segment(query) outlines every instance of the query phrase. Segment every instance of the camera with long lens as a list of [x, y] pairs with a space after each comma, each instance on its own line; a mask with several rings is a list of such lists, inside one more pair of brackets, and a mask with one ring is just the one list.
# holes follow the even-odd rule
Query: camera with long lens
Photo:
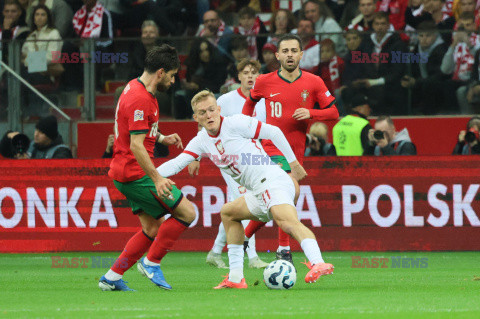
[[384, 139], [384, 135], [385, 136], [383, 131], [379, 130], [375, 130], [373, 134], [373, 137], [377, 140], [379, 140]]
[[472, 127], [466, 132], [465, 136], [465, 140], [467, 143], [471, 143], [475, 141], [479, 141], [480, 139], [480, 134], [478, 130], [476, 128]]
[[30, 143], [30, 139], [24, 134], [20, 133], [20, 134], [15, 135], [11, 140], [12, 153], [15, 155], [20, 154], [20, 155], [26, 153], [29, 147]]

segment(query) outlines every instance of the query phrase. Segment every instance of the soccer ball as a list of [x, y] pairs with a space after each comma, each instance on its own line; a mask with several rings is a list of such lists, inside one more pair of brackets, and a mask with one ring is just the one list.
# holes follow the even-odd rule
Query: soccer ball
[[296, 280], [296, 270], [293, 264], [287, 261], [283, 260], [275, 260], [266, 267], [264, 271], [264, 281], [267, 287], [271, 289], [279, 289], [279, 290], [292, 288], [295, 284]]

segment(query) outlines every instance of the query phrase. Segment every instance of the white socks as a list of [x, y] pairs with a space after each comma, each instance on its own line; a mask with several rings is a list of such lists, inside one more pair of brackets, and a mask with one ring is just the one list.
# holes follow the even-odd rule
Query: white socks
[[110, 281], [116, 281], [122, 279], [123, 275], [121, 275], [117, 273], [110, 269], [109, 269], [107, 273], [105, 274], [105, 278]]
[[219, 230], [213, 246], [212, 251], [213, 252], [217, 254], [221, 254], [223, 249], [226, 244], [227, 240], [226, 239], [226, 232], [223, 223], [220, 223], [219, 228]]
[[290, 246], [278, 246], [277, 251], [277, 252], [281, 252], [283, 250], [288, 250], [288, 251], [290, 250]]
[[228, 246], [229, 268], [230, 268], [229, 275], [229, 281], [236, 283], [240, 283], [244, 277], [243, 270], [243, 260], [244, 256], [243, 245], [237, 245], [231, 244]]
[[147, 257], [145, 257], [144, 260], [145, 265], [150, 266], [157, 266], [161, 265], [158, 263], [154, 263], [156, 262], [149, 261]]
[[310, 261], [311, 265], [313, 265], [319, 263], [324, 263], [324, 261], [321, 254], [320, 249], [316, 240], [310, 238], [306, 238], [300, 243], [303, 250], [308, 260]]
[[[213, 246], [211, 250], [213, 253], [220, 254], [222, 253], [223, 249], [227, 242], [226, 237], [226, 232], [222, 222], [221, 224], [220, 222], [219, 229], [219, 230]], [[249, 239], [249, 243], [248, 247], [246, 251], [249, 259], [250, 259], [254, 258], [258, 256], [256, 252], [255, 241], [255, 235], [254, 235]], [[251, 220], [243, 220], [242, 223], [245, 228]]]

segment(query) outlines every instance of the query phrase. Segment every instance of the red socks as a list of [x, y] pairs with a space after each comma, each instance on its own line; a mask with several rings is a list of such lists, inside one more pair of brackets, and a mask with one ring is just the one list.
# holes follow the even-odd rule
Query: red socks
[[266, 224], [265, 222], [251, 220], [245, 229], [245, 235], [247, 238], [251, 238], [254, 234]]
[[111, 269], [113, 271], [118, 274], [122, 275], [138, 261], [150, 247], [153, 241], [141, 230], [129, 239], [123, 251], [114, 264]]
[[158, 233], [149, 251], [147, 256], [148, 260], [152, 262], [159, 263], [182, 233], [188, 228], [188, 224], [177, 219], [173, 217], [171, 217], [164, 222], [163, 222], [159, 228]]
[[[245, 234], [247, 238], [251, 238], [257, 231], [263, 227], [266, 223], [258, 221], [251, 220], [245, 229]], [[279, 242], [279, 246], [290, 246], [290, 236], [286, 233], [280, 228], [278, 228], [279, 232], [278, 236]]]
[[290, 235], [289, 235], [286, 233], [279, 227], [278, 230], [278, 234], [279, 246], [290, 246]]

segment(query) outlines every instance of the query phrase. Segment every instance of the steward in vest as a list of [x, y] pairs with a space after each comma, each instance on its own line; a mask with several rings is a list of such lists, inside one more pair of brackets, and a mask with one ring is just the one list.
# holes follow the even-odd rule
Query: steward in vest
[[61, 159], [72, 158], [72, 154], [69, 148], [64, 144], [61, 136], [58, 132], [58, 128], [57, 119], [53, 116], [49, 116], [39, 120], [37, 124], [34, 136], [34, 139], [31, 143], [27, 153], [31, 159]]
[[369, 138], [369, 131], [373, 130], [367, 119], [371, 113], [371, 109], [367, 97], [361, 94], [358, 94], [351, 99], [349, 114], [339, 121], [334, 127], [332, 131], [333, 139], [333, 144], [336, 149], [337, 156], [351, 156], [374, 155], [374, 145]]

